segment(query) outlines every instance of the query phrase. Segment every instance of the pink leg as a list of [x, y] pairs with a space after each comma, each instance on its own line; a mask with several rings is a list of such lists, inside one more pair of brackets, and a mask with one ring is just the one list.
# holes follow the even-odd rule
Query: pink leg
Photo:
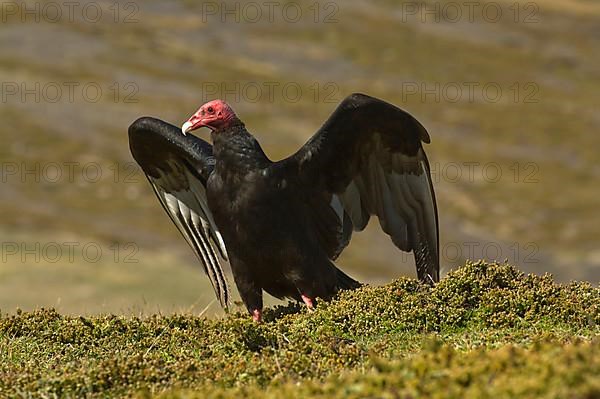
[[314, 310], [314, 304], [313, 299], [312, 299], [307, 296], [303, 294], [301, 294], [301, 297], [303, 301], [306, 305], [309, 310]]
[[252, 317], [254, 321], [255, 322], [260, 323], [262, 320], [262, 311], [259, 309], [254, 309], [252, 312]]

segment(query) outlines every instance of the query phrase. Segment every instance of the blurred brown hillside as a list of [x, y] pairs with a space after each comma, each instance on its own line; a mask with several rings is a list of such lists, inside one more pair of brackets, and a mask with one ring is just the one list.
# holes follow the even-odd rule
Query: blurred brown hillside
[[[70, 313], [170, 311], [183, 308], [199, 311], [212, 302], [212, 291], [195, 258], [161, 209], [150, 188], [129, 154], [126, 127], [139, 116], [152, 115], [179, 125], [204, 102], [217, 97], [229, 101], [274, 160], [289, 155], [305, 142], [346, 95], [357, 91], [380, 97], [410, 111], [428, 128], [433, 142], [425, 147], [431, 162], [441, 221], [442, 262], [445, 273], [468, 258], [506, 259], [527, 272], [552, 272], [558, 280], [582, 279], [597, 283], [600, 277], [600, 214], [597, 210], [600, 173], [600, 114], [600, 4], [582, 0], [545, 0], [541, 2], [476, 2], [470, 10], [459, 2], [331, 1], [253, 2], [187, 1], [168, 2], [102, 1], [76, 2], [71, 8], [59, 2], [13, 1], [1, 3], [0, 52], [1, 222], [0, 311], [51, 305]], [[399, 253], [373, 220], [367, 232], [357, 235], [338, 263], [366, 282], [381, 283], [400, 275], [414, 273], [412, 256]]]

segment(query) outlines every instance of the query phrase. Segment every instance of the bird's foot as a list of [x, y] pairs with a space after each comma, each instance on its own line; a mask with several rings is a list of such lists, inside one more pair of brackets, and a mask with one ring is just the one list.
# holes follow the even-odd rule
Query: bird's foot
[[315, 308], [314, 305], [314, 300], [309, 297], [303, 294], [301, 294], [301, 297], [303, 301], [306, 305], [309, 311], [313, 312]]
[[252, 314], [252, 318], [254, 322], [259, 323], [262, 321], [262, 311], [259, 309], [255, 309], [250, 313]]

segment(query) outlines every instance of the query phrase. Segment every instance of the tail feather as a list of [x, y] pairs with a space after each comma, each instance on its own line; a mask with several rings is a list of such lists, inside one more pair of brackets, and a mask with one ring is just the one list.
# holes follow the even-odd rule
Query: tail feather
[[337, 277], [337, 283], [338, 289], [351, 290], [356, 289], [362, 286], [362, 284], [346, 274], [341, 270], [335, 266]]

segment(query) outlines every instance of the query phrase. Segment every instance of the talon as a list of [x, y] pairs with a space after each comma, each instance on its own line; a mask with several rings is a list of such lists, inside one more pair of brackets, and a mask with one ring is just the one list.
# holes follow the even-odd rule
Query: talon
[[303, 294], [301, 294], [301, 297], [303, 301], [306, 305], [309, 310], [310, 311], [314, 311], [314, 304], [313, 299], [309, 298], [309, 297]]
[[257, 323], [261, 323], [262, 321], [262, 311], [258, 309], [256, 309], [251, 312], [253, 321]]

